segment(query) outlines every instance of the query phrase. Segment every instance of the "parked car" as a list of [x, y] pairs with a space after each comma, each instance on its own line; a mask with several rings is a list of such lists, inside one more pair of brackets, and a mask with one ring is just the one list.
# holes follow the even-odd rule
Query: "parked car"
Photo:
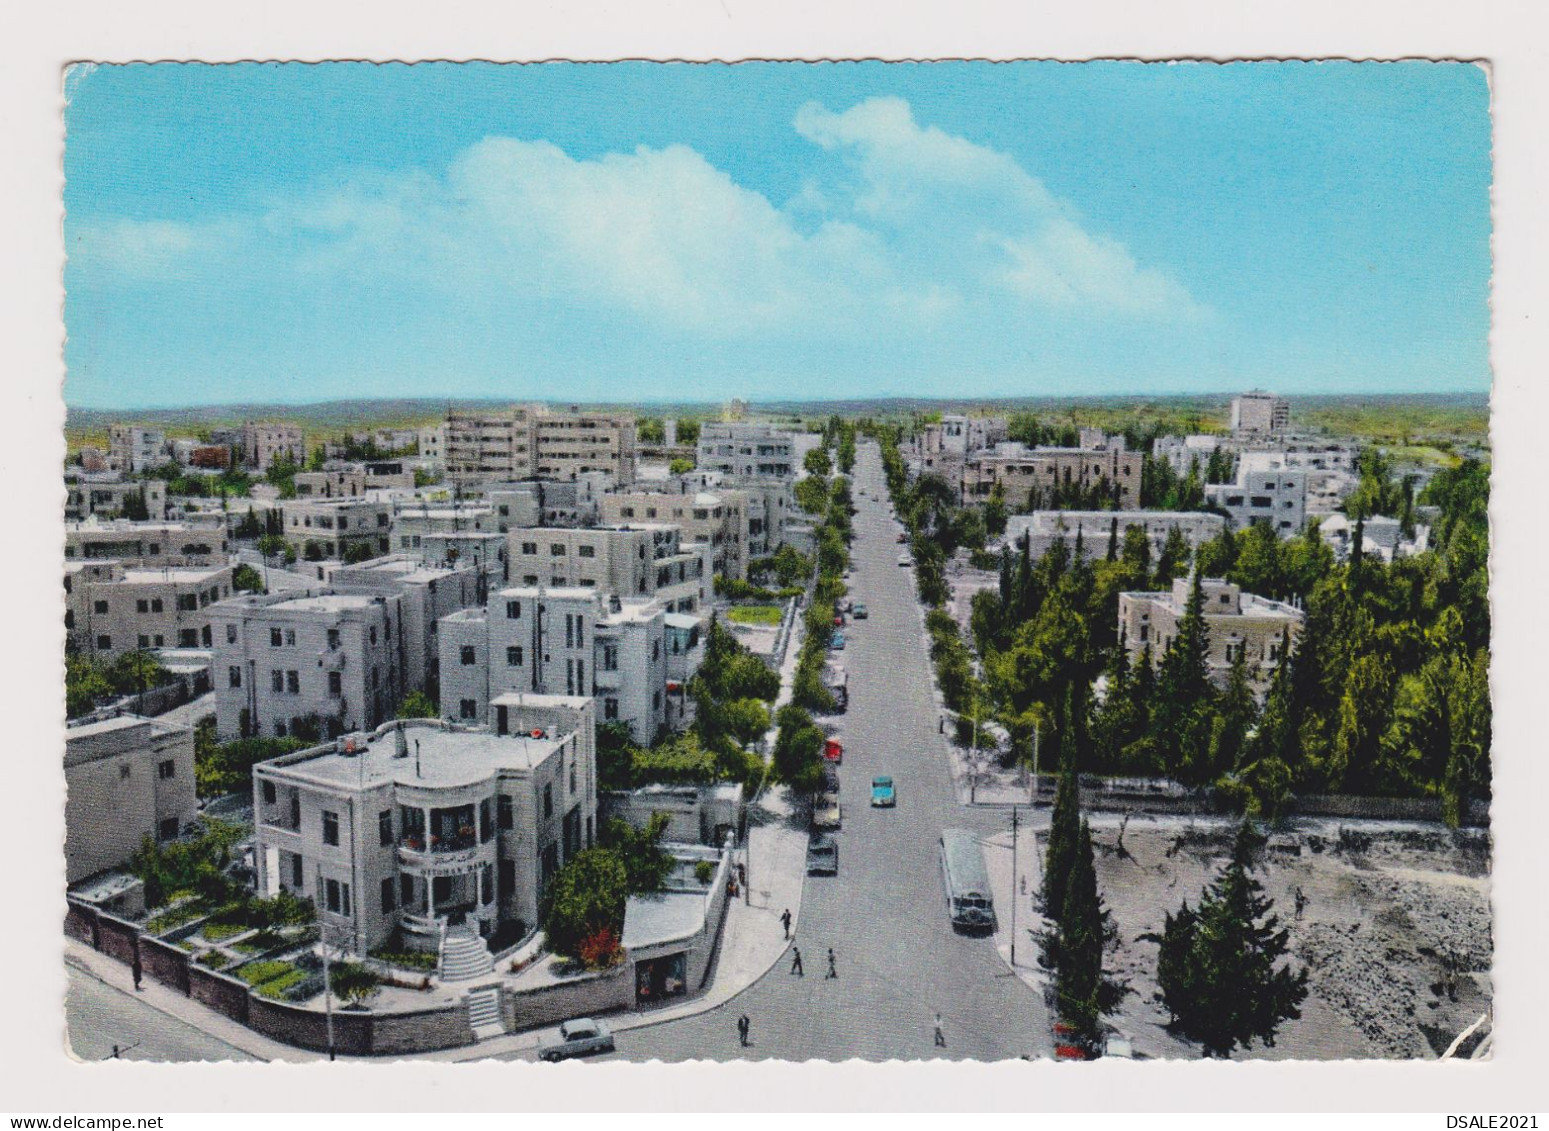
[[842, 612], [836, 612], [833, 622], [834, 628], [842, 628], [845, 624], [845, 619]]
[[838, 875], [838, 844], [833, 837], [823, 833], [815, 833], [809, 840], [807, 852], [807, 875]]
[[813, 804], [813, 826], [818, 829], [838, 829], [843, 821], [837, 792], [827, 791], [815, 796]]
[[843, 746], [836, 738], [829, 738], [825, 740], [823, 755], [825, 761], [835, 764], [841, 764], [843, 759]]
[[565, 1022], [560, 1025], [557, 1035], [547, 1036], [539, 1041], [539, 1055], [544, 1061], [555, 1062], [572, 1057], [613, 1051], [615, 1047], [613, 1035], [604, 1023], [588, 1018], [582, 1018]]
[[870, 618], [867, 606], [863, 603], [858, 603], [853, 606], [852, 613], [853, 619], [858, 620], [862, 620]]
[[909, 540], [907, 533], [901, 532], [896, 535], [896, 542], [899, 544], [907, 544]]
[[896, 807], [896, 792], [892, 778], [888, 776], [879, 776], [872, 779], [871, 792], [871, 807]]
[[829, 647], [835, 650], [843, 650], [845, 646], [845, 638], [843, 633], [836, 630], [831, 635]]
[[898, 558], [898, 565], [905, 568], [910, 567], [912, 563], [910, 556], [907, 554], [900, 554]]

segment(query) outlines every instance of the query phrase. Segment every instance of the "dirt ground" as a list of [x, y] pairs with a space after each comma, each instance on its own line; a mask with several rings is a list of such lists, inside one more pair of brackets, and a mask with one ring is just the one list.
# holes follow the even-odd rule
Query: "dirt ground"
[[[1318, 820], [1271, 835], [1256, 874], [1291, 933], [1291, 954], [1312, 973], [1301, 1019], [1283, 1023], [1273, 1047], [1254, 1046], [1234, 1059], [1432, 1058], [1490, 1008], [1492, 948], [1488, 834], [1480, 830], [1451, 831], [1438, 826]], [[1136, 990], [1111, 1022], [1132, 1038], [1137, 1051], [1148, 1056], [1199, 1056], [1197, 1049], [1165, 1032], [1167, 1017], [1154, 981], [1156, 946], [1137, 937], [1161, 929], [1164, 914], [1186, 899], [1193, 904], [1227, 859], [1233, 829], [1220, 822], [1132, 819], [1120, 836], [1119, 818], [1099, 820], [1093, 830], [1101, 891], [1118, 924], [1120, 944], [1109, 965]], [[1297, 921], [1295, 892], [1300, 888], [1307, 902]]]

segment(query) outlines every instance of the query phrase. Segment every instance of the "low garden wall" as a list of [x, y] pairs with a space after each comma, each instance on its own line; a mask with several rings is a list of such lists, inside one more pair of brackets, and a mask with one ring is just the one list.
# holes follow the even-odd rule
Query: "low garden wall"
[[508, 1032], [550, 1025], [579, 1016], [591, 1016], [633, 1009], [634, 1003], [633, 965], [626, 963], [611, 970], [586, 975], [523, 991], [515, 991], [502, 987], [501, 999], [504, 1022]]

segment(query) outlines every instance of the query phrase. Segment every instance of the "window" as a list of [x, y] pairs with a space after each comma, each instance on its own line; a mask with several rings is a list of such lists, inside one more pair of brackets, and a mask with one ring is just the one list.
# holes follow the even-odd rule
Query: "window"
[[342, 693], [342, 673], [335, 671], [328, 672], [328, 691], [330, 696], [335, 697], [339, 697]]
[[294, 629], [288, 628], [284, 630], [284, 643], [288, 646], [294, 646], [296, 643], [296, 633]]
[[278, 693], [283, 693], [284, 689], [284, 673], [279, 670], [271, 670], [271, 684], [273, 692]]
[[516, 878], [515, 861], [502, 858], [499, 862], [499, 893], [501, 897], [508, 897], [515, 894]]
[[499, 830], [510, 830], [514, 828], [514, 809], [512, 799], [509, 795], [502, 794], [497, 797], [497, 822]]
[[464, 719], [475, 719], [477, 716], [477, 702], [473, 699], [460, 699], [459, 709], [460, 717]]
[[617, 698], [609, 697], [604, 699], [604, 715], [605, 721], [616, 721], [619, 717], [619, 703]]
[[332, 846], [339, 846], [339, 821], [337, 812], [324, 810], [322, 814], [323, 839], [325, 844]]
[[137, 613], [148, 613], [149, 609], [149, 602], [145, 599], [138, 599], [136, 602], [136, 609]]
[[193, 648], [198, 646], [198, 634], [197, 630], [191, 628], [189, 629], [180, 629], [178, 635], [178, 646], [181, 648]]
[[275, 804], [277, 797], [277, 790], [274, 782], [265, 779], [262, 783], [262, 795], [264, 803], [269, 804]]
[[171, 840], [176, 838], [178, 834], [178, 821], [176, 817], [171, 817], [160, 821], [158, 829], [158, 835], [160, 840]]
[[465, 666], [475, 665], [476, 661], [476, 648], [473, 646], [462, 646], [460, 652], [461, 660], [461, 664]]
[[150, 637], [144, 633], [137, 636], [137, 647], [141, 649], [149, 648], [150, 643]]
[[291, 670], [286, 672], [286, 689], [289, 694], [299, 694], [299, 672], [295, 670]]
[[578, 556], [582, 558], [595, 558], [595, 547], [588, 545], [583, 545], [578, 548]]
[[120, 780], [128, 780], [131, 775], [131, 767], [129, 763], [121, 763], [118, 768]]
[[551, 544], [550, 550], [551, 556], [564, 556], [566, 552], [565, 544], [556, 542]]
[[538, 579], [536, 574], [527, 574], [523, 576], [523, 584], [529, 586], [536, 586]]
[[520, 601], [511, 600], [506, 602], [506, 615], [507, 619], [520, 619], [521, 609]]
[[94, 612], [97, 614], [107, 614], [109, 606], [107, 600], [98, 600], [94, 602]]
[[199, 606], [197, 594], [186, 594], [180, 595], [176, 598], [176, 606], [179, 611], [195, 611]]
[[522, 666], [523, 662], [523, 649], [518, 646], [509, 646], [506, 650], [507, 665], [515, 667]]
[[547, 783], [544, 787], [543, 800], [543, 815], [545, 819], [553, 817], [553, 806], [552, 785]]
[[652, 640], [652, 661], [655, 662], [660, 659], [661, 647], [661, 642], [658, 640]]
[[176, 765], [174, 759], [161, 760], [158, 764], [158, 778], [161, 780], [168, 780], [176, 777]]
[[302, 855], [292, 853], [290, 857], [292, 868], [292, 887], [298, 891], [304, 889], [304, 867]]
[[618, 670], [618, 646], [614, 642], [603, 645], [602, 661], [601, 665], [602, 670], [611, 672]]
[[536, 542], [523, 542], [521, 546], [521, 552], [525, 555], [536, 555], [538, 551]]
[[403, 906], [407, 908], [414, 903], [414, 881], [411, 875], [405, 874], [400, 876], [400, 895]]
[[237, 639], [237, 628], [235, 624], [228, 623], [225, 627], [226, 643], [235, 643]]
[[349, 884], [330, 879], [325, 884], [327, 911], [349, 917], [352, 913], [350, 903], [350, 897]]
[[275, 720], [274, 725], [275, 737], [285, 737], [287, 733], [287, 727], [284, 720]]
[[573, 794], [577, 788], [577, 767], [575, 761], [572, 760], [569, 767], [569, 792]]
[[395, 886], [392, 878], [386, 878], [381, 881], [381, 909], [384, 914], [390, 913], [395, 910]]
[[270, 628], [270, 643], [271, 647], [279, 647], [282, 643], [282, 633], [280, 628]]
[[369, 628], [369, 641], [372, 646], [377, 645], [377, 633], [376, 626], [374, 625]]
[[110, 650], [112, 646], [110, 635], [102, 634], [97, 636], [97, 648], [100, 650]]
[[661, 690], [653, 691], [652, 703], [653, 701], [653, 710], [660, 710], [661, 706]]

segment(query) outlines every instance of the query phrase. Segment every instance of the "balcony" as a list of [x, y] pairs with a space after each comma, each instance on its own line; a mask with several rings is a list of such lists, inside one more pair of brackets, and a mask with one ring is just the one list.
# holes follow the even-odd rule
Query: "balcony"
[[339, 671], [345, 668], [347, 661], [347, 653], [339, 649], [329, 649], [318, 653], [318, 666], [329, 671]]
[[445, 842], [433, 837], [431, 845], [427, 849], [417, 837], [406, 837], [398, 846], [397, 855], [401, 865], [427, 876], [469, 873], [494, 860], [496, 842], [493, 838], [481, 845], [475, 836], [459, 836]]

